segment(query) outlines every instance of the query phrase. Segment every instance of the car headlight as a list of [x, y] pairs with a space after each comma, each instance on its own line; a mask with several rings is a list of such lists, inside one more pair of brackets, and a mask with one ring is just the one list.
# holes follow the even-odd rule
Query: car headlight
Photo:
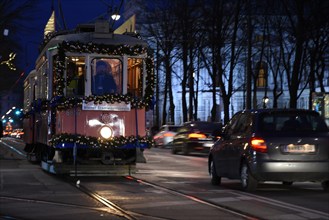
[[111, 136], [112, 138], [113, 132], [111, 128], [107, 126], [103, 126], [100, 130], [100, 135], [105, 139], [109, 139]]

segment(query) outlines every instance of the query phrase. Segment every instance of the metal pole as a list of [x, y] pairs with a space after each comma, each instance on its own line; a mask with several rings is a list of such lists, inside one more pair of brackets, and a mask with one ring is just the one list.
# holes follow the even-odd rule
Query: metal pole
[[143, 163], [147, 162], [146, 161], [143, 155], [142, 154], [140, 147], [138, 136], [139, 135], [138, 130], [138, 120], [137, 103], [137, 98], [135, 94], [135, 104], [136, 102], [135, 111], [135, 117], [136, 133], [136, 163], [138, 162]]
[[[75, 142], [74, 143], [73, 149], [74, 165], [75, 173], [75, 177], [77, 177], [77, 146]], [[75, 125], [75, 135], [77, 135], [77, 107], [76, 100], [75, 98], [74, 105], [74, 119], [75, 123], [74, 121]]]

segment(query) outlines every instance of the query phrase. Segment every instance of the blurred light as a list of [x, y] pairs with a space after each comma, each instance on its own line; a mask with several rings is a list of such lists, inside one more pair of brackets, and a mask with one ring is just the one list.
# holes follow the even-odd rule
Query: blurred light
[[9, 123], [10, 121], [12, 124], [13, 120], [14, 119], [9, 119]]
[[267, 146], [265, 140], [262, 138], [256, 137], [252, 137], [254, 138], [251, 138], [250, 142], [252, 149], [258, 152], [266, 153], [267, 151]]
[[263, 103], [267, 104], [269, 101], [269, 99], [266, 95], [263, 99]]
[[9, 34], [9, 30], [8, 29], [4, 29], [3, 34], [4, 36], [8, 36]]
[[105, 125], [103, 123], [96, 119], [92, 119], [88, 121], [89, 126], [93, 127], [99, 125]]
[[120, 19], [121, 16], [119, 14], [115, 13], [111, 15], [111, 18], [116, 21]]
[[106, 126], [105, 126], [103, 127], [102, 127], [100, 131], [100, 135], [105, 139], [106, 139], [110, 138], [113, 134], [112, 129], [110, 127]]
[[188, 138], [206, 138], [206, 135], [204, 134], [196, 133], [192, 133], [188, 135]]

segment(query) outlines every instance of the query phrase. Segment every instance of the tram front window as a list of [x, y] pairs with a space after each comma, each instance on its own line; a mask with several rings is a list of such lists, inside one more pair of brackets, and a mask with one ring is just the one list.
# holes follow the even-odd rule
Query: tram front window
[[95, 95], [103, 95], [112, 93], [116, 93], [120, 94], [122, 91], [122, 64], [120, 60], [118, 59], [102, 59], [96, 58], [92, 60], [92, 94]]
[[69, 57], [67, 58], [66, 67], [66, 78], [67, 84], [66, 95], [69, 96], [82, 96], [84, 95], [85, 85], [85, 57]]

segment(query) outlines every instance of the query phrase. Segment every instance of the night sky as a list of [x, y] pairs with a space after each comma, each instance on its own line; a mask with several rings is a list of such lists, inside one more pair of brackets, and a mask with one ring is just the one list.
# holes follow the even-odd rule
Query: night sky
[[[113, 7], [120, 5], [119, 1], [107, 0], [64, 0], [60, 1], [64, 19], [63, 23], [59, 8], [58, 1], [54, 0], [54, 5], [57, 21], [56, 23], [59, 24], [60, 28], [64, 28], [64, 23], [65, 21], [66, 26], [68, 30], [74, 29], [78, 24], [84, 23], [88, 23], [94, 20], [100, 16], [105, 15], [110, 5], [113, 5]], [[52, 4], [52, 0], [43, 0], [38, 7], [40, 10], [40, 14], [35, 16], [41, 19], [37, 19], [35, 26], [39, 29], [37, 33], [32, 33], [29, 38], [22, 39], [25, 48], [27, 48], [28, 59], [26, 61], [29, 65], [29, 70], [33, 69], [34, 63], [37, 57], [38, 45], [43, 39], [43, 34], [44, 28], [51, 14]]]
[[[74, 29], [79, 24], [91, 22], [100, 17], [106, 15], [109, 10], [113, 9], [120, 6], [120, 0], [44, 0], [40, 0], [38, 4], [33, 8], [32, 17], [22, 21], [20, 25], [24, 26], [30, 31], [24, 31], [24, 34], [18, 31], [15, 35], [15, 40], [20, 44], [20, 49], [16, 54], [15, 62], [17, 70], [15, 73], [9, 71], [10, 75], [6, 73], [7, 78], [1, 77], [0, 82], [1, 87], [0, 92], [12, 88], [16, 90], [22, 84], [16, 83], [18, 84], [12, 83], [20, 79], [22, 81], [30, 71], [34, 69], [35, 64], [38, 54], [38, 48], [43, 40], [44, 28], [51, 14], [53, 8], [55, 9], [57, 29], [64, 30], [64, 22], [67, 30]], [[12, 4], [20, 4], [20, 1], [16, 1]], [[62, 10], [62, 15], [60, 12], [59, 2]], [[9, 83], [3, 85], [7, 79]], [[24, 71], [24, 75], [20, 76]], [[121, 18], [119, 22], [124, 19]]]

